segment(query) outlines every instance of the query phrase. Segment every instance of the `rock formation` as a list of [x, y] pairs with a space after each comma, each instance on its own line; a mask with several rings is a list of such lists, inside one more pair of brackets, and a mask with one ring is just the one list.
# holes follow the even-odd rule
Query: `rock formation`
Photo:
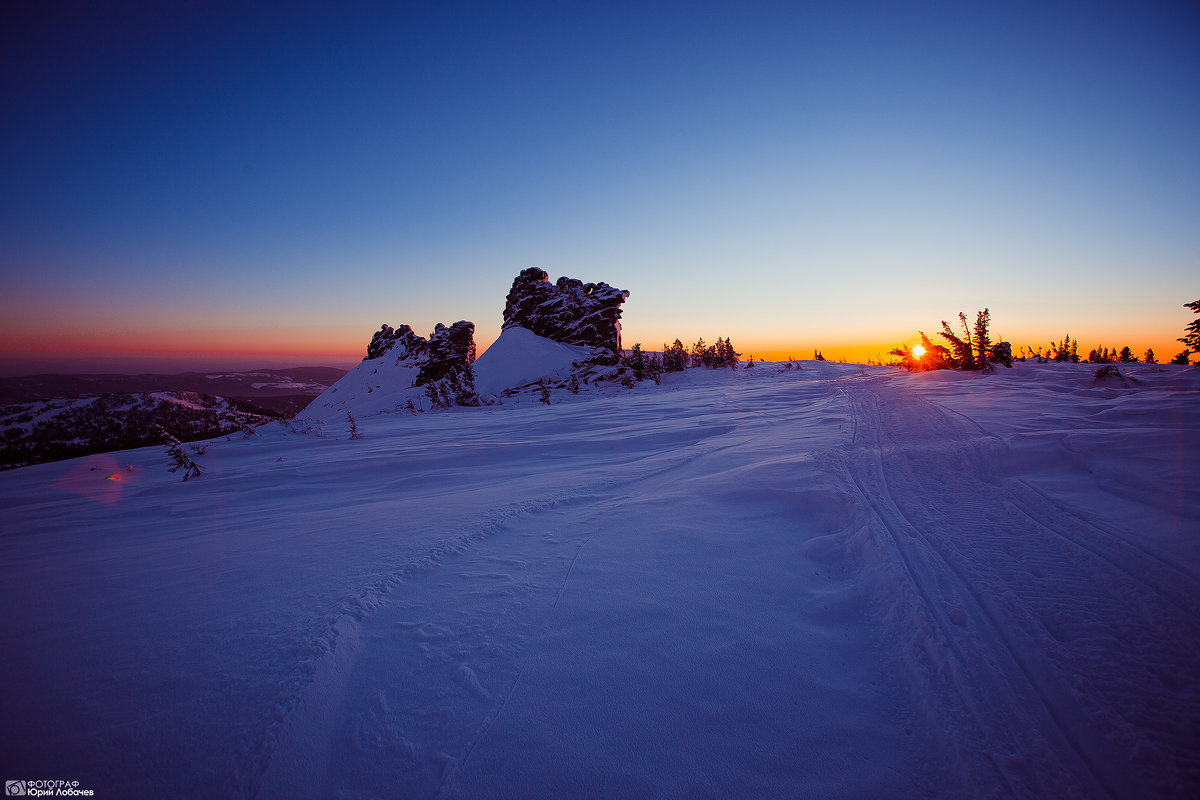
[[502, 328], [519, 327], [529, 330], [535, 334], [565, 344], [595, 347], [595, 363], [616, 364], [621, 350], [620, 327], [621, 306], [629, 296], [630, 292], [612, 287], [605, 283], [584, 283], [580, 280], [562, 277], [552, 284], [548, 281], [548, 273], [535, 266], [524, 270], [515, 278], [506, 299]]
[[428, 340], [415, 334], [410, 325], [400, 325], [396, 330], [385, 324], [374, 335], [368, 347], [364, 361], [377, 359], [389, 354], [393, 355], [397, 361], [410, 361], [419, 369], [414, 385], [419, 386], [440, 380], [450, 374], [468, 372], [468, 367], [475, 360], [474, 323], [467, 321], [459, 321], [448, 327], [439, 322]]

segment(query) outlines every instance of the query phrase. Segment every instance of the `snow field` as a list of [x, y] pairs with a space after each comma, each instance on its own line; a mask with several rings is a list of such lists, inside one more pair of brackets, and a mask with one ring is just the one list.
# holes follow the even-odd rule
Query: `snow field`
[[612, 397], [556, 392], [552, 407], [532, 402], [433, 413], [359, 415], [360, 441], [333, 415], [315, 436], [269, 424], [253, 439], [217, 440], [199, 460], [205, 475], [183, 485], [158, 447], [1, 473], [4, 718], [23, 721], [2, 752], [6, 774], [61, 774], [117, 795], [276, 797], [704, 796], [783, 797], [1189, 797], [1200, 781], [1200, 555], [1200, 497], [1194, 480], [1200, 435], [1197, 370], [1130, 368], [1139, 386], [1094, 386], [1089, 370], [1029, 363], [993, 376], [924, 374], [806, 361], [802, 369], [690, 370]]

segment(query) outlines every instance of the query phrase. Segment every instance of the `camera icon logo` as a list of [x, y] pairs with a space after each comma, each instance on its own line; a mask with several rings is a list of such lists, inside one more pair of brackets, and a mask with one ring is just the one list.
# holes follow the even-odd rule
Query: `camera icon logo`
[[6, 796], [26, 796], [27, 792], [25, 780], [6, 780]]

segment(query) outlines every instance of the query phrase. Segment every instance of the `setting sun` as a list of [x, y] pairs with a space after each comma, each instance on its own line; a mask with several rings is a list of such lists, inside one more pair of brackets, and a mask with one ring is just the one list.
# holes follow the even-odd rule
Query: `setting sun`
[[915, 358], [919, 359], [925, 354], [926, 350], [922, 345], [917, 345], [912, 348], [912, 353]]

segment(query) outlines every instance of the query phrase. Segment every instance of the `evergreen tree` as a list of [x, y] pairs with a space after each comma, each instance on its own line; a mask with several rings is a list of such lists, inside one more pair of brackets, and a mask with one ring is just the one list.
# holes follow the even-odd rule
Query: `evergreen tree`
[[681, 364], [675, 350], [675, 345], [678, 344], [682, 352], [682, 345], [677, 338], [671, 346], [664, 343], [662, 350], [662, 372], [665, 373], [682, 371], [687, 365], [687, 359], [685, 353]]
[[1182, 365], [1186, 366], [1190, 364], [1189, 358], [1191, 350], [1185, 349], [1174, 356], [1170, 363], [1174, 365]]
[[682, 371], [686, 369], [688, 365], [688, 357], [686, 348], [678, 338], [671, 344], [672, 371]]
[[1137, 358], [1132, 350], [1129, 346], [1125, 346], [1119, 353], [1118, 359], [1120, 363], [1133, 363], [1137, 362]]
[[977, 313], [974, 331], [975, 359], [975, 368], [979, 370], [987, 369], [989, 363], [988, 359], [991, 349], [991, 342], [988, 329], [990, 320], [990, 310], [986, 308]]
[[1070, 344], [1069, 355], [1070, 361], [1073, 363], [1080, 363], [1080, 357], [1078, 353], [1078, 344], [1077, 339], [1072, 339]]
[[1148, 364], [1157, 364], [1158, 362], [1153, 348], [1148, 348], [1143, 355], [1143, 361]]
[[624, 363], [630, 370], [637, 381], [645, 380], [646, 374], [646, 360], [641, 348], [640, 343], [635, 343], [632, 347], [629, 354], [623, 358]]
[[361, 435], [357, 427], [356, 421], [351, 412], [347, 411], [347, 415], [350, 434], [349, 438], [352, 440], [361, 439]]
[[692, 367], [706, 366], [705, 361], [707, 355], [708, 349], [702, 337], [692, 346], [690, 355]]
[[[1190, 351], [1200, 353], [1200, 316], [1185, 327], [1185, 336], [1178, 339], [1178, 341], [1186, 345]], [[1183, 304], [1196, 314], [1200, 315], [1200, 300]]]
[[900, 366], [910, 370], [919, 370], [924, 368], [913, 354], [911, 348], [907, 345], [901, 345], [890, 350], [888, 354], [899, 357], [902, 360], [897, 364], [893, 362], [892, 366]]
[[577, 375], [573, 372], [571, 375], [567, 385], [569, 391], [574, 394], [578, 394], [580, 390], [580, 383]]
[[942, 320], [943, 330], [938, 333], [950, 343], [949, 357], [948, 361], [951, 368], [971, 370], [975, 362], [973, 345], [971, 341], [970, 333], [967, 327], [965, 314], [960, 312], [959, 317], [964, 329], [965, 339], [958, 337], [945, 320]]
[[736, 369], [739, 363], [739, 354], [734, 350], [731, 341], [728, 337], [725, 340], [722, 363], [719, 365]]
[[663, 370], [663, 365], [662, 358], [658, 355], [653, 353], [645, 354], [645, 374], [647, 378], [653, 380], [656, 384], [660, 383]]
[[440, 381], [432, 381], [426, 385], [425, 393], [430, 401], [432, 408], [446, 408], [450, 406], [450, 400], [446, 396]]
[[545, 379], [543, 377], [539, 382], [539, 398], [540, 402], [547, 405], [551, 404], [550, 388]]
[[942, 345], [934, 343], [923, 331], [918, 331], [921, 340], [921, 344], [925, 349], [925, 353], [920, 360], [921, 369], [926, 370], [952, 369], [956, 368], [951, 351]]
[[704, 361], [704, 365], [709, 368], [715, 368], [721, 365], [724, 358], [726, 344], [723, 338], [719, 337], [715, 344], [707, 348]]

